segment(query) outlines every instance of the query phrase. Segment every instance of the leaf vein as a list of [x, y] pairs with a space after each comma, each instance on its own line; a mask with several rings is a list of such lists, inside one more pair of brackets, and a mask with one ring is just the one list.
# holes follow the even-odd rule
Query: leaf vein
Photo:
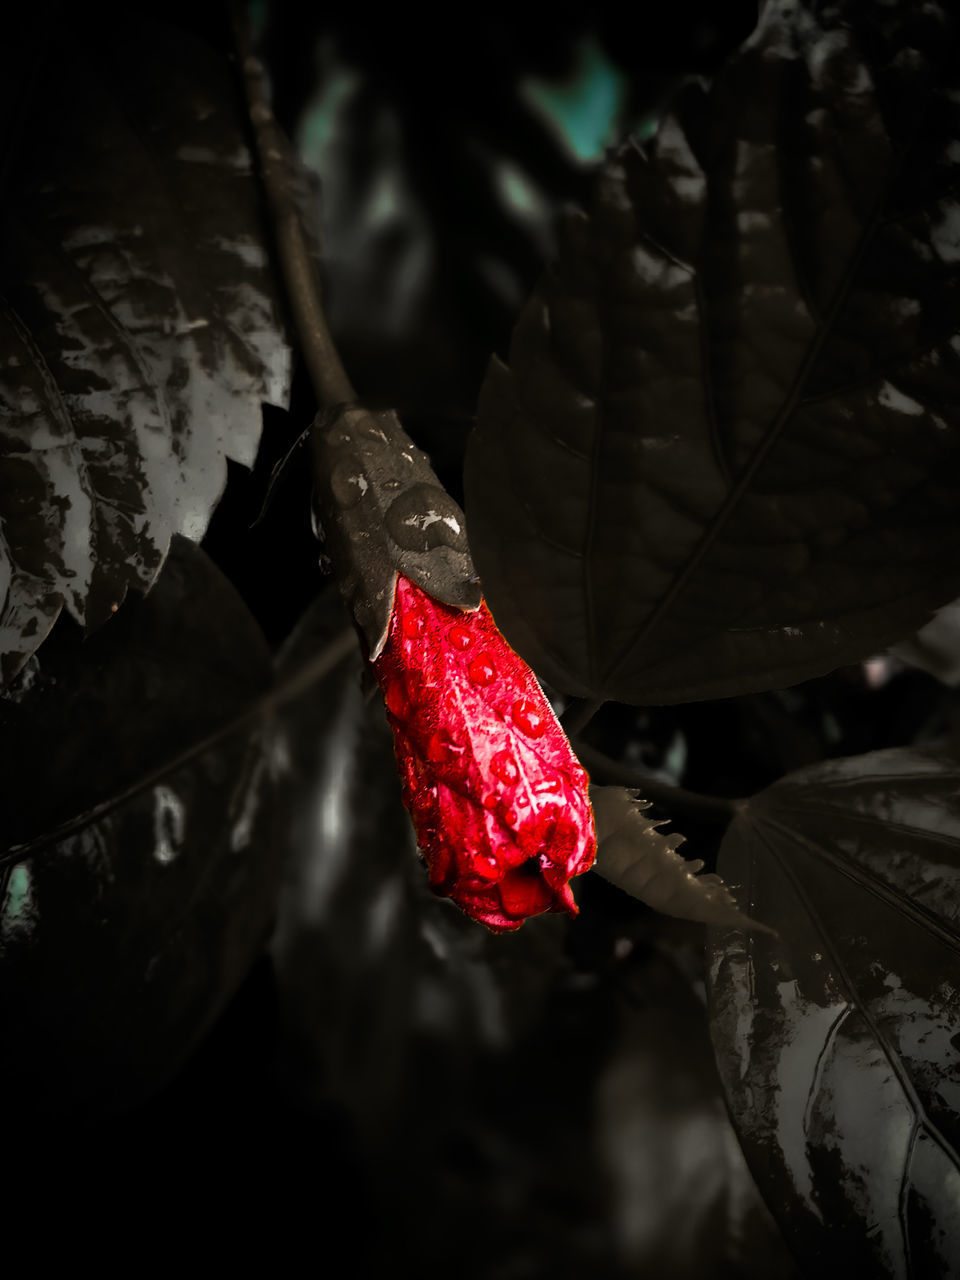
[[[877, 1023], [864, 1002], [860, 999], [857, 987], [837, 951], [834, 942], [814, 904], [810, 900], [793, 867], [757, 826], [757, 835], [792, 886], [820, 938], [841, 982], [846, 989], [850, 1001], [864, 1020], [912, 1108], [915, 1118], [921, 1118], [926, 1130], [956, 1168], [960, 1171], [960, 1158], [948, 1140], [933, 1124], [897, 1052]], [[802, 845], [807, 843], [802, 837], [786, 828], [780, 828], [780, 835]]]

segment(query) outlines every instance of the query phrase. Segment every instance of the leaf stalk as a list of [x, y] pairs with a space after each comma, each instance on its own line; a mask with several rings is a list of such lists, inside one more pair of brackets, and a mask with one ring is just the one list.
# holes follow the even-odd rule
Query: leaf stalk
[[615, 760], [581, 740], [573, 740], [574, 749], [593, 780], [625, 786], [639, 791], [643, 798], [650, 800], [670, 813], [726, 826], [747, 802], [743, 799], [709, 796], [670, 784], [643, 771]]

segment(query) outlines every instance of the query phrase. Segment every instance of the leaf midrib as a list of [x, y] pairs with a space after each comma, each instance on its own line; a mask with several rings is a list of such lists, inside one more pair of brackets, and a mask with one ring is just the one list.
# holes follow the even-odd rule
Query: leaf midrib
[[834, 299], [808, 350], [782, 406], [763, 441], [759, 445], [726, 499], [667, 591], [629, 645], [608, 669], [607, 679], [612, 680], [629, 661], [635, 651], [649, 637], [693, 576], [719, 536], [763, 463], [802, 400], [801, 390], [822, 349], [836, 315], [846, 298], [848, 288], [875, 227], [875, 214], [861, 238], [856, 251]]
[[781, 839], [799, 845], [806, 852], [858, 887], [862, 891], [879, 900], [888, 908], [903, 917], [916, 928], [932, 936], [938, 943], [954, 953], [960, 956], [960, 939], [955, 930], [944, 924], [931, 912], [885, 883], [875, 874], [844, 857], [835, 850], [825, 848], [795, 828], [778, 821], [766, 814], [761, 821], [753, 824], [758, 832], [765, 826], [773, 828]]
[[[838, 315], [846, 300], [867, 248], [882, 221], [881, 212], [885, 206], [889, 190], [913, 144], [913, 140], [928, 112], [928, 106], [918, 117], [917, 125], [911, 138], [894, 158], [887, 181], [878, 194], [873, 211], [863, 226], [854, 251], [827, 310], [819, 322], [811, 314], [816, 330], [782, 405], [766, 434], [723, 503], [666, 592], [635, 635], [607, 670], [604, 683], [611, 684], [659, 624], [691, 579], [721, 533], [787, 424], [803, 401], [802, 390], [826, 343]], [[797, 292], [803, 292], [798, 279]], [[695, 270], [695, 278], [699, 279], [699, 271]]]

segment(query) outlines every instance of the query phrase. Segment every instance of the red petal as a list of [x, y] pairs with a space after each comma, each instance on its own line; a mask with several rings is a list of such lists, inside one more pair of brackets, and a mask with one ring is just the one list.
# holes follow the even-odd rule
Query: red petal
[[568, 880], [593, 865], [595, 836], [587, 789], [588, 779], [531, 671], [500, 635], [485, 604], [472, 614], [444, 606], [400, 575], [389, 639], [373, 667], [383, 690], [402, 779], [404, 801], [410, 811], [434, 890], [451, 897], [468, 914], [495, 930], [515, 929], [526, 917], [548, 910], [577, 912]]
[[505, 872], [499, 886], [501, 899], [504, 909], [510, 917], [523, 918], [545, 911], [553, 901], [554, 895], [553, 891], [539, 875], [539, 869], [530, 872], [522, 868]]

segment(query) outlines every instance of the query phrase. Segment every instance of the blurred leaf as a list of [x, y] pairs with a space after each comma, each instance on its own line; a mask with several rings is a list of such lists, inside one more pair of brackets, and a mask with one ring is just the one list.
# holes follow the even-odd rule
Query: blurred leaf
[[451, 468], [459, 479], [462, 447], [490, 350], [504, 350], [515, 318], [553, 243], [552, 219], [564, 202], [586, 199], [591, 171], [606, 142], [622, 141], [638, 123], [648, 128], [666, 88], [686, 72], [710, 73], [755, 22], [756, 1], [681, 0], [669, 6], [627, 6], [607, 0], [587, 6], [561, 6], [546, 23], [541, 12], [518, 5], [473, 8], [466, 23], [457, 9], [433, 11], [429, 41], [403, 8], [380, 10], [375, 23], [352, 4], [303, 5], [294, 0], [270, 0], [262, 46], [271, 71], [277, 112], [321, 182], [330, 318], [349, 369], [362, 370], [364, 400], [418, 419], [412, 432], [446, 478], [434, 446], [453, 434]]
[[891, 647], [890, 653], [901, 661], [930, 673], [943, 683], [952, 687], [960, 687], [960, 601], [955, 600], [941, 608], [928, 623], [912, 636]]
[[[527, 77], [552, 59], [564, 66], [578, 38], [560, 24], [548, 31], [538, 18], [512, 13], [506, 34], [502, 19], [477, 11], [465, 29], [459, 14], [437, 12], [429, 43], [403, 11], [382, 12], [374, 24], [354, 10], [327, 7], [305, 14], [303, 5], [271, 4], [264, 56], [273, 73], [278, 115], [289, 124], [304, 163], [320, 178], [327, 307], [332, 328], [348, 368], [364, 372], [360, 388], [367, 403], [398, 408], [404, 418], [426, 416], [440, 445], [456, 423], [454, 465], [459, 472], [460, 453], [489, 350], [507, 341], [513, 317], [542, 266], [558, 201], [585, 196], [587, 171], [524, 92]], [[433, 452], [433, 439], [417, 439]]]
[[[320, 1115], [336, 1103], [357, 1138], [370, 1183], [365, 1210], [384, 1238], [381, 1265], [410, 1257], [422, 1277], [449, 1275], [451, 1256], [464, 1280], [549, 1274], [557, 1280], [662, 1275], [681, 1280], [791, 1275], [788, 1259], [747, 1172], [724, 1111], [707, 1041], [704, 1009], [677, 968], [647, 944], [631, 945], [602, 911], [585, 908], [571, 932], [559, 917], [535, 917], [516, 934], [494, 936], [430, 893], [401, 801], [390, 734], [380, 699], [364, 700], [358, 654], [344, 662], [308, 697], [283, 712], [287, 752], [300, 785], [290, 817], [296, 837], [272, 949], [280, 996], [283, 1076], [291, 1093]], [[326, 651], [348, 622], [335, 592], [327, 592], [304, 618], [281, 663], [295, 671], [308, 655]], [[326, 1175], [320, 1160], [303, 1175], [320, 1196]], [[571, 944], [586, 953], [577, 966], [568, 955]], [[609, 889], [594, 879], [583, 891]]]
[[48, 31], [48, 42], [10, 172], [0, 231], [0, 499], [4, 536], [0, 554], [0, 658], [5, 676], [13, 675], [43, 640], [63, 606], [89, 628], [105, 621], [131, 588], [147, 589], [157, 575], [173, 532], [199, 540], [225, 483], [225, 456], [252, 464], [260, 432], [262, 400], [286, 401], [291, 363], [278, 316], [275, 285], [266, 255], [260, 206], [233, 80], [222, 58], [185, 32], [139, 16], [99, 22], [87, 12], [62, 9]]
[[707, 924], [760, 928], [764, 926], [744, 915], [721, 878], [714, 874], [700, 875], [704, 862], [700, 859], [687, 861], [675, 851], [685, 838], [677, 833], [663, 834], [658, 829], [667, 820], [648, 818], [644, 812], [652, 803], [639, 798], [639, 793], [620, 786], [593, 786], [589, 790], [596, 824], [598, 844], [594, 871], [653, 909], [678, 918]]
[[592, 698], [661, 703], [714, 698], [790, 684], [867, 656], [915, 628], [960, 589], [960, 426], [955, 409], [960, 357], [955, 298], [960, 277], [957, 197], [960, 61], [955, 55], [956, 19], [938, 5], [892, 7], [873, 0], [813, 9], [779, 0], [765, 7], [761, 26], [706, 91], [690, 84], [646, 151], [627, 147], [605, 168], [591, 216], [570, 216], [558, 258], [521, 314], [507, 367], [493, 361], [467, 456], [466, 489], [469, 540], [491, 608], [512, 645], [557, 689]]
[[569, 74], [561, 79], [529, 76], [521, 84], [521, 93], [554, 127], [574, 157], [582, 162], [601, 161], [606, 147], [620, 141], [617, 126], [621, 120], [627, 85], [623, 73], [609, 58], [595, 36], [587, 35], [573, 50], [573, 64]]
[[642, 1276], [714, 1280], [718, 1277], [793, 1280], [797, 1274], [778, 1231], [765, 1209], [748, 1171], [722, 1103], [715, 1067], [706, 1046], [702, 1004], [661, 955], [640, 949], [623, 963], [615, 984], [616, 1032], [604, 1048], [593, 1090], [595, 1139], [599, 1168], [609, 1177], [609, 1225], [624, 1278]]
[[221, 730], [242, 717], [271, 682], [270, 654], [243, 603], [205, 554], [186, 540], [176, 539], [156, 587], [144, 600], [132, 600], [116, 623], [84, 641], [64, 622], [0, 703], [0, 772], [4, 779], [3, 850], [0, 856], [0, 1013], [4, 1048], [0, 1076], [28, 1108], [95, 1113], [140, 1102], [169, 1079], [232, 995], [262, 945], [274, 908], [282, 858], [273, 837], [276, 786], [282, 767], [268, 722], [248, 717], [227, 734]]
[[730, 930], [711, 933], [712, 1032], [728, 1102], [752, 1171], [798, 1257], [815, 1273], [924, 1277], [955, 1276], [960, 1268], [960, 1078], [958, 989], [960, 985], [960, 756], [954, 746], [923, 749], [895, 749], [818, 765], [787, 777], [750, 801], [730, 826], [717, 865], [727, 881], [744, 885], [744, 905], [778, 929], [779, 938]]

